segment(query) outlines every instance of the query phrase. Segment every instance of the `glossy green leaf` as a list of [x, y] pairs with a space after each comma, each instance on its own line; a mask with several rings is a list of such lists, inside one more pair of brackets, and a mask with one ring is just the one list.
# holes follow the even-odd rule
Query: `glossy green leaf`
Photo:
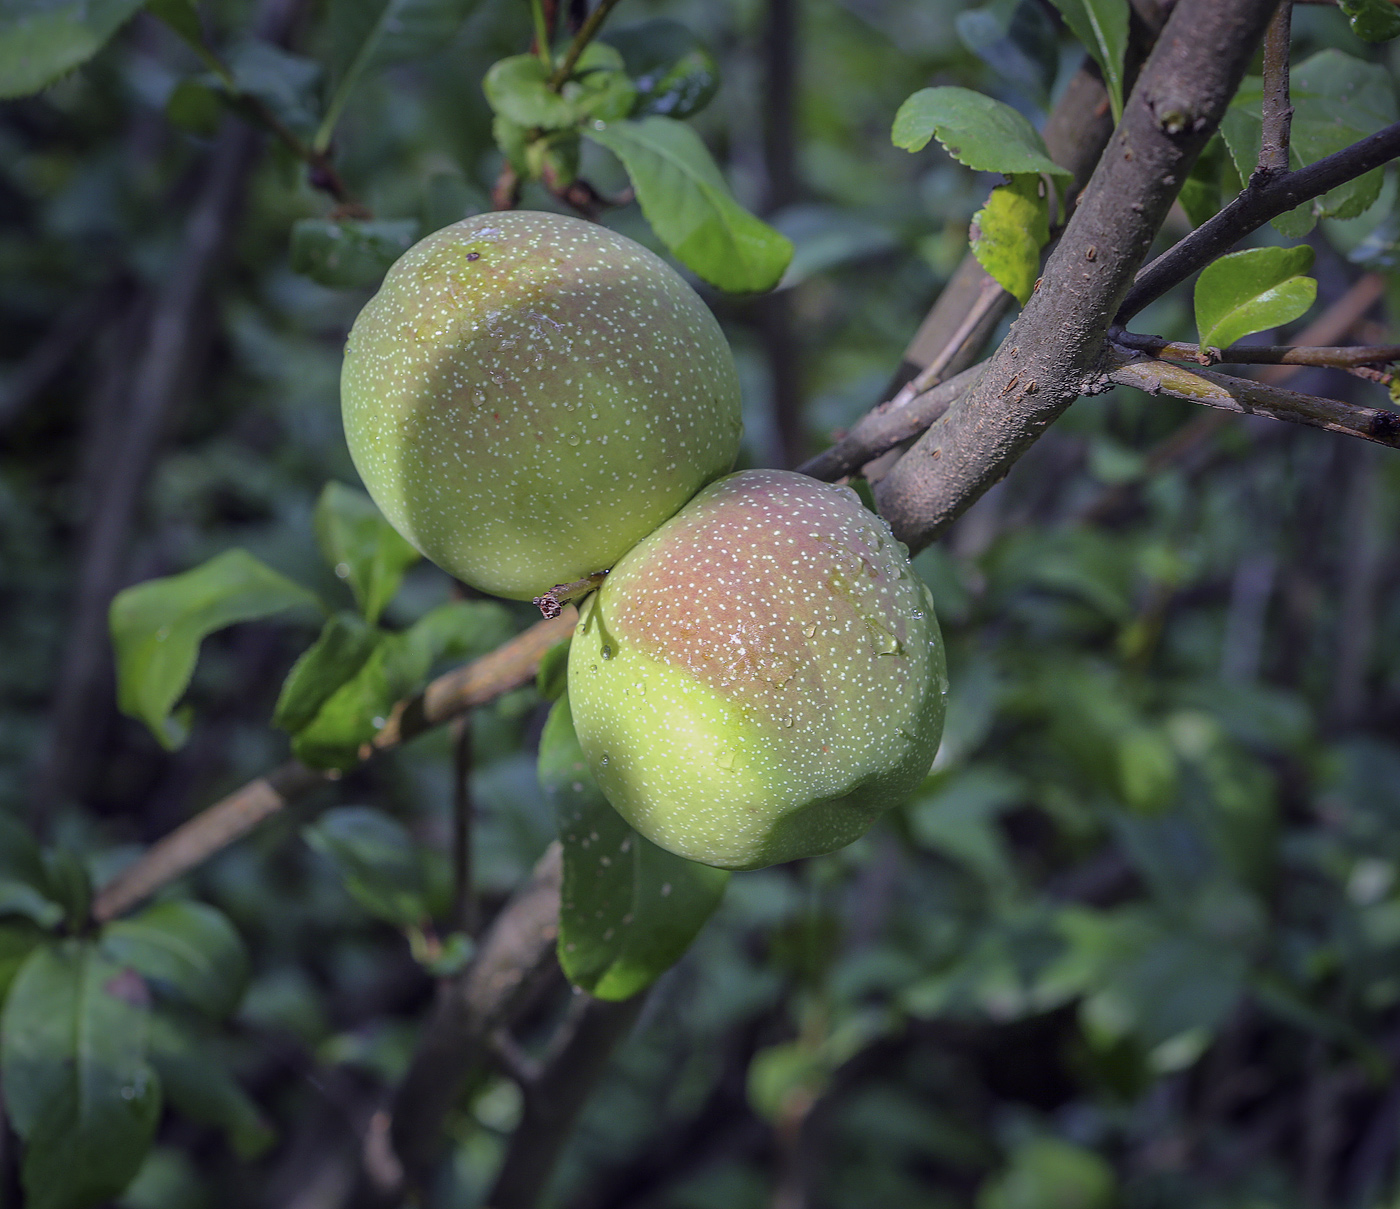
[[1200, 343], [1204, 346], [1223, 348], [1249, 334], [1273, 328], [1297, 319], [1312, 306], [1316, 296], [1317, 281], [1304, 276], [1315, 258], [1311, 248], [1303, 246], [1291, 248], [1270, 247], [1251, 249], [1222, 257], [1203, 269], [1195, 287], [1194, 304]]
[[313, 516], [315, 531], [322, 553], [337, 575], [348, 583], [366, 619], [374, 624], [398, 590], [406, 570], [422, 557], [387, 521], [364, 492], [332, 481], [323, 489]]
[[315, 823], [303, 828], [302, 834], [308, 844], [334, 865], [349, 893], [361, 907], [375, 917], [404, 928], [419, 924], [429, 915], [423, 864], [417, 847], [401, 824], [379, 811], [363, 807], [344, 807], [327, 812]]
[[117, 663], [119, 709], [146, 724], [165, 748], [172, 749], [183, 743], [187, 729], [169, 716], [190, 680], [202, 640], [210, 633], [236, 623], [266, 617], [293, 607], [320, 606], [315, 595], [278, 573], [243, 550], [234, 549], [180, 575], [148, 581], [120, 592], [110, 608], [110, 625]]
[[1124, 62], [1129, 30], [1129, 0], [1052, 0], [1074, 34], [1084, 45], [1100, 69], [1110, 97], [1115, 122], [1121, 119], [1124, 99]]
[[1222, 139], [1218, 134], [1213, 136], [1194, 164], [1178, 195], [1178, 201], [1193, 226], [1199, 226], [1215, 215], [1224, 203], [1222, 180], [1222, 162], [1227, 153]]
[[328, 619], [316, 642], [299, 657], [284, 682], [274, 710], [273, 724], [294, 735], [311, 722], [331, 695], [359, 671], [380, 641], [382, 635], [354, 613], [340, 612]]
[[379, 634], [373, 649], [359, 670], [326, 698], [313, 719], [295, 734], [292, 745], [295, 756], [312, 767], [348, 769], [359, 761], [361, 750], [385, 724], [395, 703], [417, 687], [427, 672], [427, 661], [402, 635]]
[[1400, 36], [1400, 11], [1388, 0], [1338, 0], [1339, 8], [1347, 18], [1353, 32], [1364, 41], [1375, 43], [1388, 41]]
[[[1290, 134], [1290, 166], [1296, 170], [1345, 148], [1397, 120], [1397, 107], [1393, 87], [1386, 69], [1331, 48], [1320, 52], [1295, 66], [1290, 76], [1290, 98], [1294, 111]], [[1384, 171], [1381, 167], [1345, 183], [1271, 221], [1288, 238], [1299, 239], [1308, 233], [1318, 218], [1356, 218], [1370, 208], [1380, 195]], [[1221, 131], [1241, 178], [1247, 180], [1257, 165], [1261, 136], [1262, 79], [1247, 77], [1222, 121]]]
[[4, 0], [0, 5], [0, 99], [25, 96], [39, 91], [96, 54], [128, 19], [142, 7], [141, 0]]
[[917, 91], [901, 105], [893, 124], [892, 139], [895, 145], [911, 152], [921, 151], [934, 137], [955, 160], [973, 169], [1010, 175], [1043, 173], [1066, 180], [1072, 175], [1050, 158], [1042, 138], [1026, 118], [1006, 104], [967, 88], [943, 86]]
[[292, 270], [330, 288], [363, 290], [376, 288], [389, 268], [416, 240], [419, 228], [416, 220], [299, 219], [292, 227], [289, 258]]
[[1055, 26], [1038, 0], [994, 0], [984, 6], [957, 13], [955, 27], [963, 44], [1002, 76], [1004, 80], [1042, 108], [1048, 107], [1049, 94], [1060, 66], [1059, 37]]
[[42, 928], [52, 928], [64, 918], [64, 908], [57, 899], [39, 846], [31, 832], [20, 821], [0, 813], [0, 921], [9, 916], [24, 917]]
[[118, 1194], [137, 1172], [153, 1135], [161, 1101], [159, 1079], [146, 1060], [148, 1016], [145, 1006], [146, 989], [140, 978], [103, 955], [91, 941], [67, 940], [34, 950], [15, 978], [0, 1023], [0, 1068], [10, 1120], [26, 1144], [22, 1172], [28, 1209], [90, 1209]]
[[1020, 1144], [1012, 1154], [1008, 1168], [987, 1181], [979, 1192], [976, 1209], [1110, 1209], [1117, 1201], [1117, 1181], [1111, 1164], [1093, 1151], [1054, 1138], [1039, 1138]]
[[247, 1161], [265, 1152], [274, 1140], [273, 1130], [254, 1101], [231, 1075], [207, 1037], [202, 1036], [187, 1023], [157, 1011], [150, 1020], [149, 1061], [160, 1077], [165, 1099], [177, 1112], [193, 1121], [221, 1129], [235, 1153]]
[[497, 61], [488, 71], [481, 84], [487, 100], [496, 113], [524, 128], [559, 129], [574, 125], [577, 121], [573, 106], [559, 93], [547, 87], [551, 72], [535, 54], [520, 54]]
[[632, 181], [644, 215], [666, 247], [699, 276], [722, 289], [735, 293], [762, 292], [776, 285], [790, 261], [793, 249], [790, 240], [742, 208], [732, 197], [720, 171], [697, 134], [688, 127], [666, 117], [654, 116], [641, 120], [599, 124], [583, 129], [586, 136], [616, 154]]
[[555, 808], [564, 861], [558, 949], [560, 963], [570, 980], [598, 998], [624, 1000], [644, 989], [680, 958], [719, 903], [729, 879], [728, 872], [684, 860], [644, 840], [611, 808], [592, 778], [574, 732], [567, 693], [554, 704], [540, 743], [539, 778]]
[[334, 89], [315, 142], [319, 150], [328, 147], [337, 122], [356, 87], [368, 75], [388, 66], [426, 56], [448, 47], [476, 0], [332, 0], [327, 13]]
[[108, 924], [102, 934], [102, 951], [123, 966], [130, 967], [158, 989], [166, 989], [210, 1017], [218, 1020], [230, 1014], [237, 1005], [248, 980], [249, 962], [244, 944], [226, 916], [210, 905], [187, 900], [171, 900], [148, 907], [135, 916]]
[[619, 51], [636, 90], [631, 117], [658, 115], [680, 120], [697, 113], [710, 103], [719, 87], [720, 73], [716, 58], [687, 27], [669, 19], [657, 19], [636, 25], [604, 30], [602, 40]]
[[1029, 300], [1040, 271], [1040, 252], [1049, 238], [1049, 203], [1046, 189], [1039, 175], [1014, 175], [1009, 183], [993, 189], [985, 206], [975, 214], [970, 230], [971, 248], [978, 261], [988, 273], [1023, 305]]

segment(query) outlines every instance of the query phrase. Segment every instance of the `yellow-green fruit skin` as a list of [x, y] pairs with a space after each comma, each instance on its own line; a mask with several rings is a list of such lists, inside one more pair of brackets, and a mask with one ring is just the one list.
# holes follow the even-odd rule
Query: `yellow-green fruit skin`
[[397, 261], [351, 328], [340, 382], [344, 424], [352, 459], [371, 495], [390, 522], [426, 556], [468, 584], [494, 595], [525, 600], [608, 567], [734, 463], [742, 429], [737, 371], [724, 336], [704, 302], [671, 267], [639, 244], [596, 224], [549, 213], [519, 211], [471, 217], [424, 238]]
[[591, 769], [610, 802], [645, 838], [688, 859], [729, 869], [749, 869], [832, 851], [863, 835], [880, 813], [901, 802], [930, 768], [941, 735], [947, 687], [944, 653], [930, 595], [882, 520], [864, 509], [855, 493], [789, 471], [743, 471], [713, 484], [622, 559], [584, 607], [569, 656], [568, 691], [577, 734]]

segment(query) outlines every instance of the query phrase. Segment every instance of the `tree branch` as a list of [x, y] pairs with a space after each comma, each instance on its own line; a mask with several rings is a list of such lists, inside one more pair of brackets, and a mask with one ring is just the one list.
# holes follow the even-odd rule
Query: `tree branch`
[[1137, 387], [1151, 394], [1163, 394], [1231, 412], [1262, 415], [1358, 437], [1394, 448], [1400, 448], [1400, 413], [1354, 405], [1292, 391], [1253, 380], [1243, 379], [1159, 360], [1135, 360], [1109, 371], [1105, 383]]
[[1255, 187], [1253, 180], [1235, 200], [1140, 272], [1118, 310], [1115, 323], [1123, 325], [1150, 303], [1228, 250], [1232, 245], [1273, 218], [1400, 155], [1400, 123], [1395, 123], [1339, 152]]
[[487, 1202], [493, 1209], [532, 1209], [546, 1190], [562, 1149], [588, 1096], [600, 1078], [614, 1050], [631, 1029], [647, 998], [645, 991], [619, 1003], [589, 998], [569, 1040], [525, 1089], [525, 1113], [512, 1137], [501, 1169]]
[[1400, 360], [1400, 345], [1322, 347], [1298, 345], [1289, 346], [1235, 345], [1219, 349], [1125, 332], [1118, 332], [1111, 335], [1112, 343], [1120, 349], [1171, 360], [1196, 362], [1201, 365], [1230, 364], [1259, 364], [1307, 366], [1343, 369], [1385, 364]]
[[[220, 800], [157, 842], [135, 863], [100, 890], [91, 913], [99, 923], [118, 916], [195, 867], [310, 790], [338, 778], [338, 774], [309, 769], [296, 761], [291, 761]], [[478, 705], [484, 704], [532, 679], [542, 653], [569, 635], [578, 617], [572, 607], [559, 618], [535, 624], [493, 652], [436, 679], [421, 693], [398, 704], [389, 720], [363, 756], [391, 748]]]
[[950, 408], [877, 486], [876, 501], [900, 540], [917, 550], [928, 544], [995, 481], [1074, 399], [1100, 356], [1109, 324], [1192, 164], [1217, 126], [1246, 69], [1274, 6], [1267, 0], [1179, 0], [1126, 105], [1123, 119], [1043, 273], [1042, 283], [972, 389]]
[[850, 432], [831, 447], [799, 467], [800, 472], [815, 478], [831, 481], [853, 473], [862, 465], [904, 441], [919, 435], [947, 411], [951, 403], [971, 388], [983, 367], [979, 364], [919, 394], [906, 397], [903, 392], [865, 415]]
[[529, 878], [497, 916], [483, 938], [476, 958], [463, 974], [441, 981], [432, 1017], [424, 1029], [408, 1071], [394, 1096], [390, 1134], [408, 1183], [419, 1188], [428, 1185], [441, 1154], [442, 1125], [468, 1075], [489, 1057], [492, 1033], [506, 1024], [531, 1000], [541, 981], [557, 971], [554, 949], [557, 933], [563, 853], [557, 841], [550, 844]]
[[474, 809], [471, 790], [473, 732], [470, 712], [464, 712], [454, 725], [453, 744], [453, 807], [451, 841], [451, 860], [453, 879], [453, 898], [448, 927], [470, 936], [475, 934], [477, 926], [476, 896], [473, 880], [473, 849]]
[[1290, 167], [1290, 136], [1293, 108], [1290, 102], [1289, 85], [1292, 0], [1281, 1], [1265, 33], [1263, 53], [1263, 86], [1261, 146], [1256, 169], [1250, 180], [1262, 186], [1268, 180], [1287, 173]]

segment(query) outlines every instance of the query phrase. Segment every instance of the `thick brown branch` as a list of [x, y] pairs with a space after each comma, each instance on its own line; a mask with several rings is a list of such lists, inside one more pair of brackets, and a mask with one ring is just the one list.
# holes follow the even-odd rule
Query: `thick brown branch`
[[[93, 905], [93, 917], [100, 922], [116, 917], [194, 868], [305, 793], [333, 778], [333, 774], [312, 770], [293, 760], [225, 797], [157, 842], [134, 864], [101, 890]], [[570, 634], [578, 616], [572, 607], [558, 619], [539, 622], [493, 652], [434, 680], [422, 693], [399, 704], [365, 756], [396, 745], [523, 684], [534, 676], [541, 654]]]
[[1237, 413], [1261, 415], [1354, 436], [1394, 448], [1400, 448], [1400, 413], [1358, 406], [1235, 377], [1165, 361], [1144, 359], [1123, 364], [1106, 375], [1111, 384], [1133, 386], [1152, 394], [1162, 394]]
[[1098, 361], [1108, 327], [1191, 165], [1216, 128], [1246, 69], [1275, 5], [1269, 0], [1179, 0], [1128, 101], [1121, 122], [1043, 274], [1042, 283], [972, 389], [949, 408], [876, 488], [877, 503], [899, 538], [916, 550], [926, 545], [994, 483], [1073, 400]]
[[901, 402], [902, 394], [866, 414], [849, 433], [834, 445], [799, 467], [800, 472], [830, 482], [853, 473], [867, 462], [902, 442], [920, 434], [945, 413], [954, 400], [971, 388], [981, 370], [980, 365], [966, 370], [945, 382]]
[[1332, 155], [1255, 187], [1253, 182], [1226, 207], [1142, 270], [1119, 308], [1115, 322], [1123, 325], [1151, 302], [1225, 252], [1239, 240], [1281, 214], [1375, 168], [1400, 155], [1400, 123], [1396, 123]]

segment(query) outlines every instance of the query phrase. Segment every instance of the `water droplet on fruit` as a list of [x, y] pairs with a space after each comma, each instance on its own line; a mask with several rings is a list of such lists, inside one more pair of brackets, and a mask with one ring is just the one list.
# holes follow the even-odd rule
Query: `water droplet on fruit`
[[613, 649], [610, 644], [604, 643], [601, 648], [600, 652], [601, 656], [604, 660], [611, 660], [614, 654]]
[[568, 434], [566, 439], [568, 444], [575, 447], [579, 445], [581, 440], [580, 435], [576, 432], [572, 432]]
[[644, 696], [646, 691], [645, 683], [639, 682], [635, 686], [636, 691], [639, 696]]
[[595, 675], [598, 674], [599, 670], [597, 663], [590, 665], [590, 672]]
[[721, 749], [717, 754], [715, 760], [719, 767], [726, 769], [731, 769], [734, 765], [734, 756], [733, 752], [727, 749]]
[[610, 756], [605, 752], [600, 758], [600, 766], [607, 766], [610, 762]]
[[335, 574], [340, 578], [344, 579], [348, 577], [350, 573], [350, 568], [347, 562], [338, 562], [335, 567]]
[[161, 626], [156, 633], [156, 639], [161, 642], [165, 641], [169, 638], [170, 630], [168, 626]]
[[571, 400], [566, 400], [563, 404], [564, 409], [571, 412], [576, 409], [577, 404]]
[[816, 623], [810, 623], [803, 626], [803, 634], [809, 639], [813, 637], [817, 629]]

